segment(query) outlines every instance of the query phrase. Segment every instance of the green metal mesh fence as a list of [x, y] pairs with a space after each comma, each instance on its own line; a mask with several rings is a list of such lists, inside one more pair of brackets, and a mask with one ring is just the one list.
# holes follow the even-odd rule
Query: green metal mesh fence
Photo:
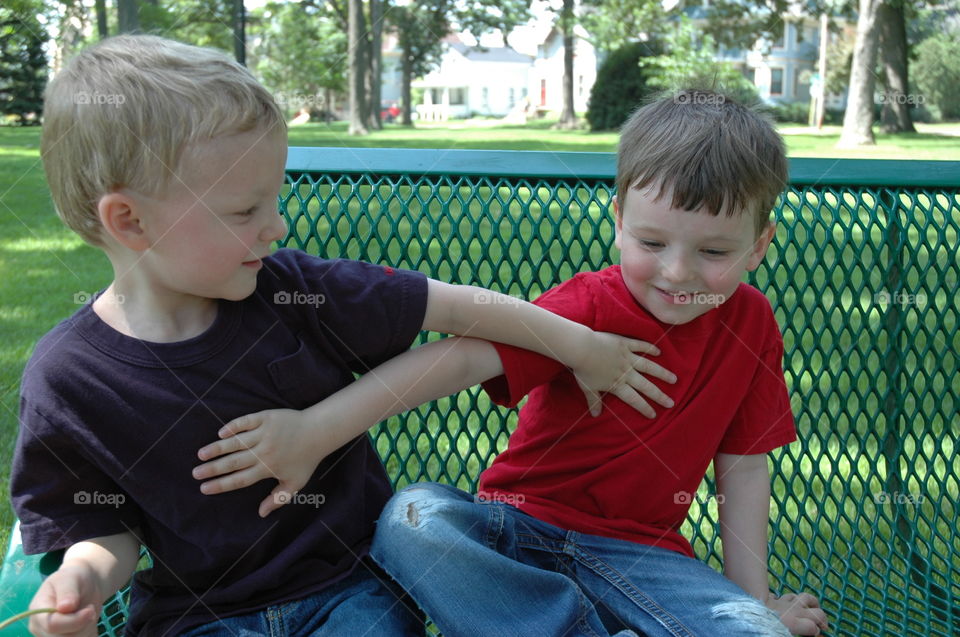
[[[958, 253], [960, 249], [960, 165], [943, 163], [802, 161], [791, 162], [791, 184], [775, 211], [780, 230], [766, 260], [750, 280], [769, 296], [785, 336], [785, 369], [801, 441], [771, 455], [774, 467], [770, 567], [782, 588], [815, 592], [824, 601], [837, 635], [960, 635], [960, 537], [956, 528], [958, 485], [956, 462], [958, 390]], [[327, 149], [329, 167], [307, 166], [319, 153], [292, 155], [282, 207], [292, 231], [283, 244], [327, 257], [347, 257], [418, 270], [441, 280], [481, 286], [529, 299], [580, 271], [598, 269], [615, 262], [612, 213], [613, 157], [595, 154], [506, 153], [417, 151], [367, 151]], [[390, 420], [372, 435], [396, 486], [432, 479], [474, 490], [479, 472], [505, 447], [517, 413], [494, 406], [476, 389]], [[716, 509], [709, 477], [697, 497], [684, 530], [700, 557], [719, 567]]]

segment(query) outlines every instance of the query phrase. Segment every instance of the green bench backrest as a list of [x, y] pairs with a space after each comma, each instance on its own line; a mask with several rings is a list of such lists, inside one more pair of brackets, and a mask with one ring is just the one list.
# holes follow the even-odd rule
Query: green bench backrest
[[[801, 440], [771, 455], [774, 469], [770, 561], [776, 587], [814, 591], [833, 616], [834, 635], [960, 635], [960, 535], [957, 530], [958, 476], [958, 293], [960, 238], [960, 162], [791, 160], [791, 183], [774, 212], [780, 228], [766, 260], [750, 280], [770, 297], [785, 338], [785, 370]], [[293, 148], [281, 207], [290, 222], [290, 234], [281, 244], [328, 257], [347, 257], [418, 270], [443, 281], [478, 285], [528, 299], [583, 270], [596, 270], [615, 262], [611, 208], [615, 159], [612, 154], [528, 152]], [[396, 486], [431, 479], [473, 490], [480, 472], [505, 445], [517, 413], [494, 406], [476, 389], [390, 420], [372, 435]], [[710, 477], [696, 495], [684, 530], [700, 557], [719, 567], [716, 509]]]

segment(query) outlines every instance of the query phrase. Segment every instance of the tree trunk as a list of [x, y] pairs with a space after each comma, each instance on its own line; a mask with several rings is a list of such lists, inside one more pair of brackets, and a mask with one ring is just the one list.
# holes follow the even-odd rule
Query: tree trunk
[[381, 94], [382, 30], [383, 14], [381, 0], [369, 0], [370, 6], [370, 28], [367, 71], [366, 75], [370, 109], [367, 116], [368, 127], [372, 130], [382, 130], [383, 126], [380, 118], [381, 106]]
[[365, 24], [362, 7], [362, 0], [349, 0], [348, 56], [349, 112], [349, 123], [348, 134], [353, 135], [367, 135], [368, 131], [365, 125], [365, 97], [364, 93], [365, 83], [365, 58], [363, 48]]
[[108, 30], [108, 26], [106, 6], [106, 0], [95, 0], [94, 4], [97, 27], [97, 33], [100, 40], [105, 39], [109, 35]]
[[557, 125], [558, 128], [572, 129], [577, 127], [577, 120], [574, 105], [574, 49], [575, 45], [574, 22], [574, 0], [563, 0], [563, 7], [560, 22], [563, 35], [564, 51], [564, 68], [562, 92], [563, 105], [559, 121]]
[[407, 126], [413, 126], [412, 115], [412, 92], [411, 88], [412, 80], [412, 64], [406, 51], [403, 51], [403, 56], [401, 66], [401, 77], [402, 125]]
[[859, 0], [859, 15], [853, 57], [847, 103], [840, 140], [837, 146], [845, 148], [876, 144], [872, 130], [875, 83], [875, 73], [879, 36], [877, 17], [879, 6], [883, 0]]
[[118, 32], [125, 33], [135, 32], [139, 30], [140, 26], [138, 10], [138, 0], [117, 0], [118, 20]]
[[244, 0], [234, 0], [232, 10], [232, 26], [235, 58], [237, 62], [245, 66], [246, 64], [246, 55], [245, 32], [246, 20]]
[[901, 132], [916, 132], [910, 113], [909, 106], [914, 101], [909, 93], [908, 72], [908, 48], [906, 37], [905, 17], [903, 0], [896, 0], [881, 4], [878, 14], [879, 32], [879, 54], [884, 73], [885, 89], [882, 99], [881, 124], [883, 131], [888, 133]]

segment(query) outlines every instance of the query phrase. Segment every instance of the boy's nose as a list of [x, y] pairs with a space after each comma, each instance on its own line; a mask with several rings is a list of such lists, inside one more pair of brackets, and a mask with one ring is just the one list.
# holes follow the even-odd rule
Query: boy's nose
[[269, 222], [261, 233], [261, 239], [266, 242], [278, 241], [284, 238], [287, 233], [287, 225], [286, 218], [281, 214], [272, 214]]
[[665, 280], [676, 283], [682, 283], [688, 281], [692, 278], [692, 269], [686, 259], [680, 255], [670, 255], [663, 258], [662, 263], [661, 274]]

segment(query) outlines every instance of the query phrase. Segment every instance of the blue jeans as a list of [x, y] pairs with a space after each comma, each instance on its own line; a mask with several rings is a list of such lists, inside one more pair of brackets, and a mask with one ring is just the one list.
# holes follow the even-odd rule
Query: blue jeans
[[365, 559], [347, 578], [328, 588], [299, 600], [279, 604], [254, 613], [224, 618], [184, 632], [180, 637], [364, 637], [424, 637], [424, 620], [420, 611], [411, 605], [408, 597], [376, 565]]
[[405, 588], [443, 632], [444, 637], [539, 636], [577, 636], [642, 635], [650, 637], [790, 636], [775, 614], [708, 565], [670, 550], [561, 529], [528, 515], [507, 504], [477, 500], [469, 494], [444, 484], [422, 483], [406, 488], [391, 499], [380, 518], [370, 555]]

